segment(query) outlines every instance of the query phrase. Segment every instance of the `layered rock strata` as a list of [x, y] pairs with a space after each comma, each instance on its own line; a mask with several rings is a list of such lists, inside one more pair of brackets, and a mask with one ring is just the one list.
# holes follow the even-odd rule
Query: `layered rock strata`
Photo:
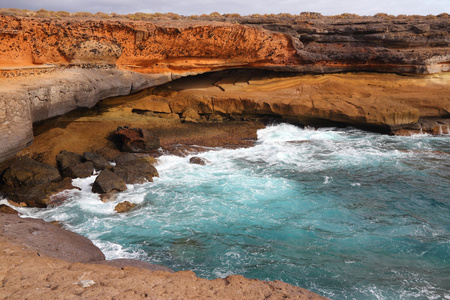
[[[32, 124], [80, 107], [92, 107], [101, 99], [128, 94], [185, 76], [234, 68], [247, 68], [319, 74], [354, 71], [368, 71], [417, 74], [436, 74], [449, 70], [450, 63], [449, 44], [449, 17], [421, 18], [359, 18], [339, 20], [330, 18], [308, 19], [239, 19], [234, 21], [242, 23], [172, 21], [138, 22], [126, 20], [47, 19], [0, 16], [0, 136], [0, 162], [31, 143], [33, 139]], [[337, 115], [332, 121], [375, 124], [391, 128], [392, 124], [399, 128], [415, 123], [420, 113], [402, 109], [392, 123], [391, 102], [384, 103], [383, 97], [358, 97], [371, 106], [368, 101], [375, 101], [373, 108], [381, 116], [373, 120], [365, 109], [359, 113], [361, 105], [353, 99], [347, 106], [354, 116], [346, 117], [344, 102], [348, 101], [350, 94], [339, 100], [341, 108], [330, 114]], [[270, 110], [277, 114], [284, 114], [285, 108], [290, 106], [289, 118], [300, 119], [314, 111], [313, 117], [327, 118], [328, 113], [322, 113], [322, 108], [316, 109], [315, 104], [322, 102], [324, 107], [334, 107], [336, 98], [316, 95], [312, 100], [302, 92], [295, 107], [272, 101]], [[435, 103], [440, 94], [433, 91], [422, 101], [427, 107], [429, 98]], [[448, 116], [448, 110], [432, 107], [441, 112], [433, 117]], [[267, 106], [264, 98], [254, 98], [258, 105]], [[422, 83], [427, 89], [432, 80], [425, 76]], [[168, 110], [169, 117], [176, 117], [173, 111]], [[230, 98], [233, 107], [236, 99]], [[393, 109], [398, 112], [398, 104]], [[391, 115], [383, 116], [384, 111]], [[379, 123], [383, 118], [388, 121]]]

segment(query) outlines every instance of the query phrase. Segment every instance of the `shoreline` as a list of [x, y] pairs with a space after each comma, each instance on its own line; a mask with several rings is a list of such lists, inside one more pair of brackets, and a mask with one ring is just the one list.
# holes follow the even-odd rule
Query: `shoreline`
[[[79, 261], [82, 248], [79, 241], [74, 243], [73, 238], [77, 236], [88, 245], [87, 239], [53, 225], [37, 219], [30, 219], [26, 221], [15, 216], [0, 214], [0, 258], [2, 262], [0, 269], [0, 277], [2, 281], [0, 288], [0, 296], [5, 299], [30, 298], [49, 299], [110, 298], [187, 299], [202, 299], [206, 297], [212, 299], [241, 299], [243, 295], [251, 299], [260, 299], [266, 297], [273, 299], [282, 299], [286, 297], [293, 299], [327, 299], [307, 290], [278, 281], [269, 282], [245, 278], [239, 275], [232, 275], [222, 279], [208, 280], [196, 277], [193, 271], [180, 271], [172, 274], [168, 270], [160, 269], [149, 270], [130, 262], [107, 265], [98, 264], [94, 261], [89, 263], [64, 260], [54, 257], [54, 253], [63, 252], [58, 248], [63, 246], [77, 254], [75, 258]], [[64, 244], [54, 245], [56, 251], [45, 252], [44, 248], [52, 246], [41, 240], [34, 248], [29, 238], [59, 232], [58, 238], [65, 238]], [[13, 238], [6, 232], [14, 227], [16, 232], [20, 232], [17, 225], [27, 223], [27, 232]]]

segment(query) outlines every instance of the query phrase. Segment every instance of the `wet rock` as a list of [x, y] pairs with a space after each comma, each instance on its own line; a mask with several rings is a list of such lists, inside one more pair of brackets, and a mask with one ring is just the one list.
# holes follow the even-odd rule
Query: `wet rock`
[[146, 181], [153, 181], [152, 177], [158, 177], [159, 175], [156, 169], [147, 159], [143, 158], [134, 159], [136, 160], [120, 163], [119, 163], [111, 170], [120, 177], [128, 184], [144, 183]]
[[19, 188], [15, 188], [7, 186], [6, 185], [1, 188], [1, 192], [10, 200], [14, 202], [18, 203], [22, 205], [24, 204], [29, 207], [37, 207], [44, 208], [50, 205], [59, 205], [63, 203], [66, 198], [64, 195], [56, 195], [65, 190], [72, 189], [76, 188], [72, 185], [72, 181], [69, 177], [62, 180], [57, 182], [51, 182], [39, 185], [33, 186], [24, 186]]
[[125, 152], [141, 153], [152, 152], [160, 147], [160, 141], [158, 137], [148, 130], [139, 128], [129, 128], [126, 126], [122, 127], [118, 127], [114, 134], [114, 138], [117, 142], [120, 149]]
[[92, 162], [96, 170], [103, 170], [111, 167], [107, 160], [102, 156], [98, 154], [90, 152], [84, 152], [83, 155], [84, 158], [88, 161]]
[[18, 214], [18, 212], [14, 209], [7, 205], [3, 204], [1, 204], [0, 207], [0, 213], [3, 214]]
[[195, 156], [190, 158], [189, 163], [193, 164], [204, 165], [205, 165], [210, 162], [209, 161], [205, 159], [200, 157]]
[[17, 188], [28, 186], [28, 187], [47, 183], [60, 180], [62, 179], [57, 169], [49, 165], [43, 164], [36, 161], [30, 158], [26, 157], [22, 157], [13, 161], [9, 167], [6, 170], [2, 177], [2, 180], [6, 186]]
[[129, 211], [136, 206], [128, 201], [124, 201], [116, 205], [114, 209], [117, 213], [124, 213]]
[[114, 201], [117, 199], [117, 191], [113, 190], [113, 191], [108, 192], [100, 195], [100, 198], [102, 202], [106, 203]]
[[103, 193], [107, 193], [115, 191], [118, 192], [123, 191], [127, 189], [126, 185], [123, 179], [108, 169], [105, 169], [99, 174], [94, 183], [92, 188], [92, 192], [101, 194]]
[[86, 161], [85, 157], [75, 153], [62, 150], [56, 157], [57, 164], [59, 169], [61, 173], [64, 177], [77, 178], [83, 178], [88, 177], [92, 175], [94, 171], [94, 164], [90, 161]]

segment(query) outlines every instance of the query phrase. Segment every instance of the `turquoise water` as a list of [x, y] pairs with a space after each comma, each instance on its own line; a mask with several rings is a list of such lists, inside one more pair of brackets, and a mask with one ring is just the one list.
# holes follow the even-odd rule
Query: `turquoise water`
[[[104, 251], [108, 258], [126, 257], [143, 259], [179, 270], [192, 269], [198, 276], [209, 279], [234, 274], [265, 280], [280, 280], [306, 288], [333, 299], [450, 299], [450, 137], [421, 135], [400, 137], [369, 133], [353, 129], [303, 129], [290, 125], [282, 124], [268, 127], [258, 132], [258, 142], [254, 147], [242, 149], [210, 149], [200, 155], [211, 162], [205, 166], [189, 164], [189, 157], [161, 156], [158, 168], [160, 175], [153, 183], [131, 186], [113, 203], [103, 203], [88, 190], [95, 177], [74, 180], [83, 191], [69, 191], [70, 200], [61, 206], [47, 209], [21, 209], [25, 214], [46, 219], [62, 221], [68, 229], [89, 237]], [[116, 204], [125, 200], [136, 203], [138, 208], [126, 214], [117, 214], [112, 210]]]

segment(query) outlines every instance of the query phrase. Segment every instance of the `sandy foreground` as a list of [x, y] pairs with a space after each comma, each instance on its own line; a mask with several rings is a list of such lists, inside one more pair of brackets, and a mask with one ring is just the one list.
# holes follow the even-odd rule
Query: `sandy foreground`
[[7, 299], [182, 299], [326, 299], [307, 290], [278, 281], [262, 281], [244, 278], [240, 275], [233, 275], [223, 279], [208, 280], [196, 277], [193, 271], [183, 271], [172, 273], [168, 271], [160, 271], [157, 269], [170, 270], [156, 265], [144, 266], [158, 271], [154, 271], [141, 267], [121, 266], [120, 262], [117, 266], [103, 265], [102, 253], [88, 239], [41, 220], [31, 219], [23, 219], [15, 215], [0, 214], [0, 298]]

